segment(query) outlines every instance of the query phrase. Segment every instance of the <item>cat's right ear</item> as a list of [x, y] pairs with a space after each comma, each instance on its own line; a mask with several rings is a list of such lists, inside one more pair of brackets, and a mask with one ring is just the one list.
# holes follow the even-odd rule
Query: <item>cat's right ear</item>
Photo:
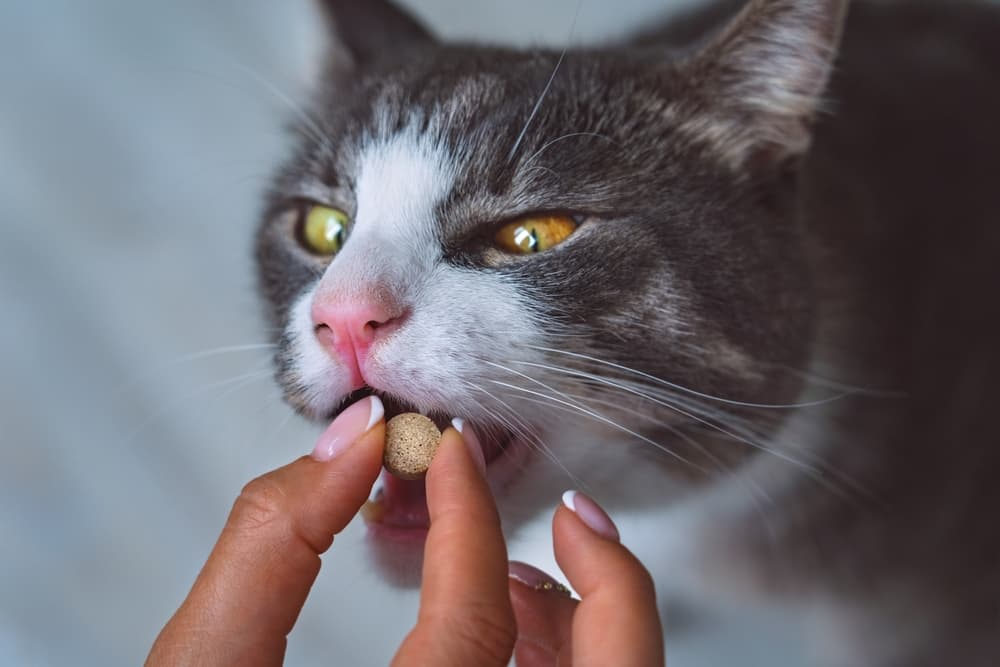
[[746, 0], [741, 12], [683, 65], [688, 95], [686, 116], [688, 129], [715, 146], [732, 166], [737, 167], [752, 161], [779, 163], [787, 158], [803, 154], [809, 146], [813, 119], [822, 107], [822, 99], [831, 75], [849, 2], [845, 0]]
[[317, 0], [326, 18], [332, 34], [332, 50], [338, 69], [351, 70], [366, 66], [387, 53], [397, 53], [412, 48], [434, 43], [434, 37], [419, 21], [388, 0]]

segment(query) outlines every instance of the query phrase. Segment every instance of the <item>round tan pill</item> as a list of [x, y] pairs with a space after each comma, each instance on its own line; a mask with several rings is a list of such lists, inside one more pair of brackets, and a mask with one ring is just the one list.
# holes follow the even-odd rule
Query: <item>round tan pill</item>
[[384, 451], [383, 464], [390, 473], [403, 479], [414, 480], [423, 478], [439, 445], [442, 434], [433, 421], [426, 416], [414, 413], [403, 413], [392, 418], [386, 425], [386, 442]]

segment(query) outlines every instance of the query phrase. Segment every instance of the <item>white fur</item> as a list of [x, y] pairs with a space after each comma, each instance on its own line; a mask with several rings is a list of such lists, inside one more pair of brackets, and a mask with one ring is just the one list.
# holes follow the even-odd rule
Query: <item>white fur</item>
[[439, 233], [434, 209], [452, 189], [456, 168], [443, 146], [434, 139], [433, 135], [419, 133], [414, 125], [395, 135], [369, 139], [362, 148], [356, 182], [357, 214], [352, 233], [356, 238], [374, 238], [393, 245], [392, 249], [423, 260], [419, 267], [428, 268], [439, 255]]

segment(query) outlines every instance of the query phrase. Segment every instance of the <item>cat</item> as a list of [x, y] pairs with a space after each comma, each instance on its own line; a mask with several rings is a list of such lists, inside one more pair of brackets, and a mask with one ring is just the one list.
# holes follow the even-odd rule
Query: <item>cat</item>
[[[994, 665], [1000, 658], [1000, 446], [992, 416], [1000, 402], [1000, 185], [1000, 14], [974, 2], [763, 0], [715, 3], [617, 44], [568, 50], [520, 50], [439, 42], [418, 20], [387, 1], [323, 0], [331, 46], [315, 94], [296, 124], [297, 146], [270, 188], [256, 245], [261, 291], [279, 338], [276, 375], [289, 403], [304, 416], [325, 422], [353, 400], [377, 392], [390, 414], [419, 410], [444, 425], [451, 416], [465, 418], [481, 435], [512, 555], [538, 560], [549, 550], [548, 517], [563, 488], [580, 487], [608, 506], [620, 522], [625, 543], [648, 565], [666, 595], [787, 601], [800, 606], [825, 639], [825, 663], [850, 666]], [[370, 543], [389, 577], [410, 570], [428, 524], [421, 483], [385, 478], [369, 516]]]

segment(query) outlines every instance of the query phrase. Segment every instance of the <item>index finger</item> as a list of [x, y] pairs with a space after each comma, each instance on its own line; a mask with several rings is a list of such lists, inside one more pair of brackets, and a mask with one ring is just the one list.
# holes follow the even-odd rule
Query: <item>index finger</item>
[[[404, 641], [392, 664], [399, 666], [422, 665], [507, 665], [516, 640], [516, 627], [508, 589], [508, 560], [498, 512], [482, 471], [482, 458], [473, 454], [456, 430], [447, 429], [427, 475], [427, 498], [431, 524], [425, 548], [421, 602], [417, 625]], [[471, 440], [475, 436], [466, 428], [466, 436]], [[474, 440], [471, 447], [479, 448]]]
[[320, 555], [328, 549], [334, 537], [350, 522], [366, 499], [381, 468], [384, 437], [383, 409], [377, 398], [371, 396], [345, 410], [321, 438], [313, 457], [305, 457], [250, 482], [237, 499], [216, 545], [185, 601], [157, 638], [146, 665], [281, 665], [287, 638], [320, 568]]

